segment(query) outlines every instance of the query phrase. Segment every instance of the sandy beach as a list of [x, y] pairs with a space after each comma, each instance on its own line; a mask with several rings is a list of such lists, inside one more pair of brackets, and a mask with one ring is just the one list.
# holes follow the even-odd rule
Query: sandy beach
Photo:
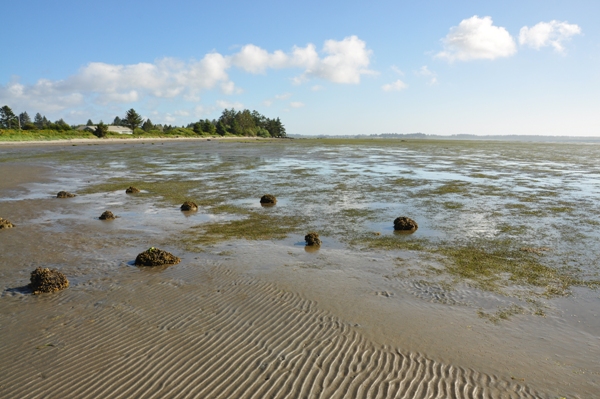
[[[381, 250], [350, 244], [343, 239], [351, 234], [323, 216], [332, 209], [351, 209], [335, 216], [342, 226], [353, 225], [359, 238], [374, 231], [394, 239], [388, 216], [411, 209], [382, 204], [395, 202], [378, 193], [379, 202], [366, 195], [368, 188], [352, 188], [351, 179], [374, 180], [396, 161], [380, 161], [389, 148], [362, 148], [360, 155], [378, 161], [362, 165], [353, 147], [324, 148], [280, 140], [251, 143], [156, 139], [133, 142], [103, 140], [50, 143], [0, 143], [0, 216], [16, 224], [13, 229], [0, 230], [0, 271], [2, 290], [0, 301], [0, 398], [573, 398], [593, 398], [600, 392], [600, 323], [597, 316], [598, 291], [582, 286], [570, 286], [568, 295], [549, 298], [515, 284], [495, 291], [479, 289], [475, 284], [430, 271], [443, 264], [438, 255], [410, 249]], [[288, 223], [289, 233], [277, 238], [251, 239], [223, 235], [230, 224], [257, 216], [269, 223]], [[28, 286], [30, 272], [39, 266], [57, 268], [69, 278], [70, 288], [53, 294], [32, 295]], [[159, 247], [179, 255], [182, 263], [167, 267], [134, 267], [135, 255], [151, 247]], [[423, 221], [411, 241], [446, 235], [428, 213], [434, 198], [420, 215]], [[303, 236], [309, 227], [323, 232], [323, 246], [317, 251], [305, 251]], [[266, 192], [276, 192], [281, 199], [275, 208], [261, 208], [257, 199]], [[185, 196], [199, 201], [199, 212], [183, 213], [177, 206]], [[429, 166], [422, 149], [400, 147], [396, 150]], [[519, 304], [521, 310], [499, 321], [485, 315]], [[298, 201], [322, 186], [336, 189], [304, 203]], [[493, 216], [484, 219], [472, 230], [485, 237]], [[98, 216], [108, 208], [120, 217], [113, 221], [99, 221]], [[126, 182], [140, 185], [140, 196], [125, 195]], [[350, 219], [362, 208], [374, 209], [374, 217]], [[591, 199], [598, 195], [596, 187], [581, 201], [597, 211]], [[78, 194], [76, 198], [55, 199], [61, 189]], [[304, 171], [311, 163], [319, 165], [319, 171]], [[558, 244], [549, 256], [562, 256]], [[593, 259], [589, 274], [598, 273]], [[411, 165], [412, 170], [429, 170]]]

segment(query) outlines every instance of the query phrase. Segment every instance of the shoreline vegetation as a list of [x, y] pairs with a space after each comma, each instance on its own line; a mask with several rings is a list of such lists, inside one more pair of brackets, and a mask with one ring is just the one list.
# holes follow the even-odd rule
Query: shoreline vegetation
[[[133, 109], [128, 110], [124, 118], [116, 117], [110, 126], [101, 121], [95, 125], [90, 119], [85, 125], [69, 125], [62, 119], [52, 123], [44, 116], [37, 113], [32, 121], [26, 111], [16, 116], [11, 108], [6, 105], [0, 108], [0, 142], [31, 142], [38, 141], [42, 142], [63, 140], [115, 139], [174, 138], [205, 138], [238, 137], [285, 138], [287, 134], [285, 128], [279, 117], [270, 119], [256, 111], [228, 109], [224, 110], [219, 118], [214, 120], [202, 119], [180, 127], [171, 125], [153, 124], [149, 118], [145, 120]], [[128, 133], [110, 131], [112, 126]]]

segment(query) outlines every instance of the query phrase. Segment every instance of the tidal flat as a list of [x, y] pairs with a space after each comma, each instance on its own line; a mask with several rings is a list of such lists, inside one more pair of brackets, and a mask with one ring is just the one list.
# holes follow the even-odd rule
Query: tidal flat
[[[53, 388], [64, 397], [322, 397], [498, 398], [502, 397], [587, 398], [600, 393], [600, 319], [597, 314], [600, 303], [600, 146], [592, 144], [377, 139], [305, 139], [297, 140], [164, 141], [127, 142], [93, 145], [32, 145], [0, 147], [0, 215], [16, 226], [0, 232], [0, 271], [2, 290], [0, 301], [0, 354], [7, 360], [0, 367], [0, 397], [51, 397]], [[67, 291], [33, 297], [26, 287], [30, 272], [40, 266], [60, 269], [71, 280]], [[136, 253], [158, 246], [181, 257], [180, 265], [142, 271], [133, 265]], [[409, 216], [420, 225], [412, 235], [393, 231], [393, 221], [398, 216]], [[318, 249], [305, 248], [303, 238], [308, 231], [318, 232], [324, 244]], [[264, 193], [277, 196], [276, 206], [263, 207], [258, 201]], [[183, 213], [178, 206], [192, 200], [200, 209]], [[98, 216], [109, 209], [119, 218], [100, 222]], [[61, 189], [77, 194], [75, 198], [55, 199]], [[141, 189], [139, 194], [124, 194], [129, 185]]]

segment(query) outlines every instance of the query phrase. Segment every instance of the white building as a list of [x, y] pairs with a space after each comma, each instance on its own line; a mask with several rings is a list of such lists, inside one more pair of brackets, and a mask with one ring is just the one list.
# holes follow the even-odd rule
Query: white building
[[[108, 125], [108, 131], [111, 132], [121, 134], [133, 134], [133, 132], [130, 128], [122, 126]], [[96, 129], [96, 128], [95, 124], [91, 126], [81, 126], [76, 129], [82, 131], [86, 130], [91, 132], [94, 133]]]

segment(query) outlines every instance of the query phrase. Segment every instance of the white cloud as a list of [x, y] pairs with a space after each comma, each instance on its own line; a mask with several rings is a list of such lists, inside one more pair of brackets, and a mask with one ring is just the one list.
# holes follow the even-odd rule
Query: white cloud
[[415, 71], [416, 76], [424, 77], [428, 79], [428, 85], [431, 86], [437, 84], [437, 74], [429, 69], [426, 65], [422, 66], [419, 70]]
[[264, 100], [263, 103], [263, 105], [267, 106], [265, 107], [270, 107], [273, 103], [273, 101], [271, 100]]
[[324, 87], [320, 85], [315, 85], [311, 87], [311, 91], [319, 91], [324, 90]]
[[291, 102], [290, 105], [292, 108], [300, 108], [305, 106], [305, 104], [301, 102]]
[[326, 40], [320, 56], [314, 44], [309, 44], [304, 47], [295, 46], [287, 53], [280, 50], [271, 53], [253, 44], [244, 45], [239, 52], [227, 56], [214, 52], [207, 54], [201, 59], [186, 62], [172, 58], [163, 58], [151, 63], [146, 62], [126, 65], [92, 62], [84, 66], [76, 73], [62, 80], [39, 79], [36, 83], [25, 85], [14, 79], [5, 85], [0, 85], [0, 103], [10, 104], [16, 109], [26, 109], [44, 112], [59, 112], [67, 109], [88, 106], [92, 103], [103, 105], [135, 103], [148, 98], [156, 100], [180, 98], [190, 102], [200, 102], [200, 91], [218, 89], [225, 94], [238, 94], [242, 92], [229, 77], [228, 71], [234, 67], [253, 74], [264, 73], [269, 69], [300, 69], [302, 73], [293, 80], [299, 84], [316, 77], [336, 83], [349, 84], [358, 84], [362, 75], [375, 73], [368, 69], [372, 52], [366, 47], [366, 43], [355, 36], [349, 36], [340, 41]]
[[221, 54], [209, 53], [200, 61], [187, 63], [169, 58], [161, 59], [152, 64], [146, 63], [127, 65], [117, 65], [95, 62], [88, 64], [67, 79], [54, 81], [42, 79], [31, 85], [23, 85], [17, 82], [12, 82], [5, 86], [0, 86], [0, 101], [46, 112], [59, 111], [84, 104], [85, 99], [91, 98], [94, 102], [104, 105], [112, 103], [131, 103], [139, 101], [147, 96], [158, 98], [172, 98], [182, 95], [188, 99], [198, 99], [197, 94], [200, 90], [212, 89], [220, 82], [225, 93], [235, 91], [235, 86], [230, 82], [226, 71], [229, 66], [228, 62]]
[[407, 88], [408, 86], [407, 84], [402, 81], [398, 79], [398, 80], [392, 83], [383, 85], [382, 89], [387, 92], [397, 91], [401, 91]]
[[476, 15], [472, 17], [461, 21], [459, 25], [451, 28], [447, 36], [442, 40], [444, 47], [444, 51], [438, 53], [435, 57], [446, 59], [450, 62], [457, 60], [462, 61], [467, 61], [477, 59], [487, 59], [491, 60], [502, 57], [509, 57], [516, 53], [516, 45], [514, 39], [505, 28], [494, 26], [491, 17], [488, 16], [480, 18]]
[[325, 42], [323, 53], [329, 54], [312, 67], [309, 67], [306, 72], [307, 75], [319, 77], [337, 83], [351, 83], [356, 84], [360, 82], [361, 75], [366, 74], [373, 74], [374, 72], [367, 69], [370, 63], [370, 59], [372, 51], [366, 48], [366, 43], [355, 36], [350, 36], [341, 41], [329, 40]]
[[541, 22], [530, 28], [526, 26], [521, 28], [519, 36], [519, 44], [523, 46], [528, 46], [538, 50], [542, 47], [552, 46], [556, 52], [563, 53], [565, 49], [564, 50], [563, 42], [570, 40], [571, 37], [583, 33], [579, 25], [553, 20], [549, 22]]
[[239, 68], [251, 73], [265, 73], [267, 68], [283, 68], [289, 64], [289, 56], [284, 53], [280, 50], [270, 54], [265, 50], [252, 44], [250, 44], [243, 47], [240, 52], [231, 57], [232, 64]]
[[296, 84], [302, 83], [313, 77], [329, 80], [335, 83], [356, 84], [360, 82], [361, 75], [375, 73], [368, 68], [372, 51], [366, 48], [366, 43], [355, 36], [349, 36], [340, 41], [332, 40], [325, 41], [322, 52], [324, 57], [320, 57], [314, 44], [309, 44], [305, 47], [294, 47], [290, 53], [285, 53], [280, 50], [271, 53], [252, 44], [244, 46], [238, 53], [230, 57], [231, 63], [239, 68], [251, 73], [265, 73], [266, 69], [299, 68], [304, 69], [304, 73], [292, 80]]

